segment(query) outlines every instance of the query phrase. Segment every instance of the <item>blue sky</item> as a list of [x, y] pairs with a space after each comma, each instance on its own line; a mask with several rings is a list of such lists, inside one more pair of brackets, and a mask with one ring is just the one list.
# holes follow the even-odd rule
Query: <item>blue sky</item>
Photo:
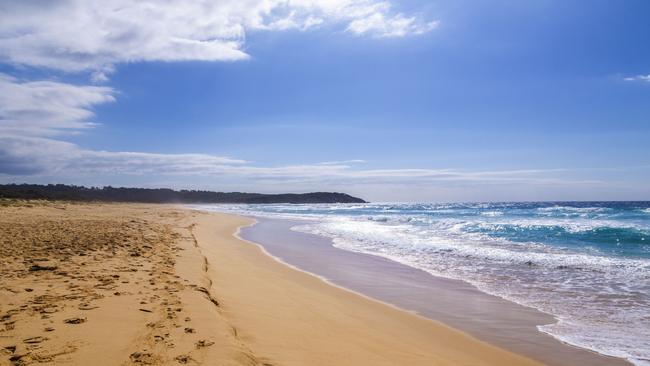
[[[113, 16], [111, 12], [131, 5], [110, 0], [100, 9], [75, 1], [0, 4], [0, 93], [0, 182], [68, 183], [278, 192], [343, 191], [372, 200], [391, 201], [560, 200], [650, 199], [650, 91], [649, 2], [641, 0], [608, 1], [500, 0], [409, 1], [325, 0], [261, 2], [251, 0], [241, 9], [231, 3], [211, 9], [169, 5], [167, 9], [134, 8]], [[69, 7], [77, 7], [76, 16], [62, 23], [61, 17]]]

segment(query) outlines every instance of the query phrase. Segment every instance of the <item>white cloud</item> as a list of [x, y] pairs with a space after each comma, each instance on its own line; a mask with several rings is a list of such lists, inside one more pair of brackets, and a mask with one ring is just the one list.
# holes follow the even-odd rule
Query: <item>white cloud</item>
[[26, 136], [2, 136], [0, 140], [0, 174], [13, 175], [52, 175], [73, 176], [86, 174], [125, 175], [167, 174], [174, 175], [209, 175], [223, 172], [247, 162], [243, 160], [205, 154], [168, 154], [133, 152], [121, 152], [99, 151], [84, 149], [74, 144], [49, 138]]
[[[91, 82], [104, 83], [119, 63], [145, 61], [234, 61], [249, 58], [244, 50], [246, 33], [252, 31], [305, 30], [322, 25], [342, 23], [351, 33], [375, 35], [381, 37], [417, 34], [429, 29], [429, 25], [416, 18], [393, 12], [390, 2], [379, 0], [202, 0], [189, 2], [180, 0], [154, 1], [109, 0], [105, 1], [65, 0], [39, 1], [0, 2], [0, 62], [73, 72], [90, 72]], [[312, 177], [326, 175], [339, 175], [359, 160], [299, 166], [264, 168], [251, 166], [240, 160], [204, 154], [157, 154], [137, 152], [116, 152], [88, 150], [60, 139], [62, 135], [76, 133], [95, 126], [93, 107], [115, 101], [116, 90], [108, 87], [76, 85], [55, 81], [23, 81], [0, 72], [0, 174], [10, 175], [55, 174], [184, 174], [188, 175], [233, 174], [242, 176], [277, 177]]]
[[357, 164], [361, 164], [366, 163], [366, 161], [361, 159], [352, 159], [350, 160], [336, 161], [332, 161], [320, 162], [319, 165], [340, 165]]
[[631, 77], [627, 77], [623, 79], [626, 81], [639, 81], [650, 82], [650, 74], [646, 75], [639, 75]]
[[112, 74], [115, 70], [113, 66], [111, 65], [107, 65], [101, 69], [94, 70], [91, 74], [91, 81], [95, 83], [100, 83], [108, 81], [109, 79], [108, 75]]
[[416, 17], [393, 12], [390, 2], [378, 0], [211, 0], [185, 1], [178, 0], [156, 1], [109, 0], [101, 1], [73, 0], [56, 0], [48, 1], [25, 0], [0, 3], [0, 59], [9, 63], [69, 71], [91, 71], [93, 81], [105, 81], [114, 64], [141, 61], [234, 61], [248, 58], [244, 45], [246, 33], [252, 31], [267, 31], [293, 29], [304, 30], [324, 24], [347, 24], [347, 30], [356, 34], [367, 34], [382, 37], [397, 37], [426, 32], [433, 28], [437, 22], [425, 22]]
[[24, 82], [7, 75], [0, 73], [0, 132], [4, 135], [39, 136], [59, 134], [65, 132], [72, 132], [91, 127], [95, 124], [91, 120], [94, 115], [90, 108], [95, 105], [114, 101], [114, 90], [108, 87], [88, 86], [78, 86], [70, 84], [52, 81], [38, 81]]
[[74, 144], [48, 138], [11, 136], [0, 138], [0, 175], [15, 176], [52, 176], [81, 178], [88, 176], [118, 177], [123, 176], [167, 176], [228, 178], [249, 184], [253, 182], [272, 182], [279, 181], [286, 185], [321, 186], [352, 184], [377, 185], [401, 183], [411, 184], [456, 183], [485, 185], [496, 184], [567, 184], [568, 181], [555, 179], [552, 175], [563, 170], [554, 170], [464, 171], [451, 169], [358, 169], [346, 164], [309, 164], [262, 167], [243, 160], [205, 154], [157, 154], [151, 153], [98, 151], [83, 149]]
[[81, 148], [74, 144], [56, 139], [59, 136], [94, 127], [92, 107], [97, 105], [114, 101], [114, 92], [112, 88], [93, 86], [80, 86], [52, 81], [24, 82], [4, 74], [0, 73], [0, 174], [73, 174], [95, 172], [118, 174], [144, 174], [154, 172], [183, 172], [187, 174], [193, 174], [204, 170], [209, 172], [222, 165], [234, 165], [246, 163], [242, 160], [204, 154], [160, 154], [136, 152], [120, 152], [94, 151]]
[[435, 28], [439, 25], [439, 21], [434, 21], [426, 23], [421, 23], [414, 17], [406, 17], [402, 14], [398, 14], [390, 18], [386, 18], [384, 14], [380, 13], [373, 13], [366, 17], [353, 20], [347, 28], [350, 32], [361, 35], [368, 34], [372, 34], [378, 37], [402, 37], [411, 34], [420, 34], [425, 33]]
[[94, 126], [92, 107], [115, 100], [112, 88], [93, 86], [81, 86], [52, 81], [25, 82], [0, 73], [0, 175], [7, 177], [32, 177], [43, 176], [84, 178], [82, 177], [159, 176], [207, 177], [214, 179], [227, 179], [273, 185], [280, 183], [303, 187], [312, 186], [339, 186], [347, 184], [379, 185], [384, 184], [430, 184], [448, 182], [467, 184], [557, 184], [565, 181], [554, 179], [551, 175], [560, 171], [554, 170], [482, 171], [476, 172], [447, 169], [361, 169], [354, 165], [367, 163], [360, 159], [268, 167], [258, 166], [244, 160], [206, 154], [169, 154], [138, 152], [100, 151], [87, 149], [60, 139], [67, 134], [89, 128]]
[[[347, 30], [356, 34], [371, 34], [382, 37], [422, 33], [429, 26], [418, 19], [393, 12], [390, 2], [379, 0], [202, 0], [189, 2], [180, 0], [156, 1], [109, 0], [105, 1], [65, 0], [39, 1], [0, 2], [0, 62], [73, 72], [90, 72], [91, 82], [104, 83], [119, 63], [145, 61], [234, 61], [249, 58], [244, 50], [246, 33], [251, 31], [304, 30], [326, 24], [348, 24]], [[95, 126], [93, 107], [115, 101], [116, 91], [110, 87], [75, 85], [51, 80], [25, 81], [0, 73], [0, 174], [81, 174], [88, 173], [117, 174], [233, 174], [265, 177], [332, 174], [360, 161], [334, 162], [304, 166], [261, 168], [246, 165], [244, 161], [205, 154], [158, 154], [135, 152], [113, 152], [88, 150], [60, 139], [62, 135], [76, 133]], [[371, 20], [371, 26], [353, 22]]]

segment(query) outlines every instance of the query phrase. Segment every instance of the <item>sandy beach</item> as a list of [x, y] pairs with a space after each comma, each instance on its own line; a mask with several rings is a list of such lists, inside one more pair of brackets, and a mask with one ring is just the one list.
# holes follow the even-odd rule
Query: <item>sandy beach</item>
[[611, 1], [337, 0], [208, 0], [176, 1], [0, 0], [0, 366], [51, 365], [460, 366], [650, 366], [650, 48], [642, 46], [650, 35], [650, 0]]
[[79, 204], [32, 202], [4, 202], [0, 210], [0, 365], [23, 365], [41, 363], [81, 365], [178, 364], [265, 365], [535, 365], [534, 361], [485, 343], [454, 329], [328, 284], [316, 277], [281, 264], [265, 254], [259, 247], [232, 236], [241, 227], [253, 223], [248, 219], [230, 215], [198, 212], [171, 206], [130, 204]]

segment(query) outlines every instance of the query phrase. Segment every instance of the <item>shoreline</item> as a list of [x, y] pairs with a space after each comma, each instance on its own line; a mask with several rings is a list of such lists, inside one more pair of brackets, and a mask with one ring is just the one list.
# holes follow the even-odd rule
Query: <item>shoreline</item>
[[[343, 364], [355, 365], [374, 364], [427, 364], [436, 363], [442, 365], [473, 364], [496, 364], [540, 365], [540, 363], [486, 343], [441, 323], [326, 282], [311, 273], [295, 269], [267, 255], [261, 245], [236, 238], [237, 228], [230, 227], [234, 246], [228, 249], [223, 246], [202, 248], [209, 262], [216, 261], [222, 265], [211, 265], [215, 289], [221, 289], [224, 304], [238, 304], [228, 311], [240, 330], [257, 328], [256, 334], [244, 335], [260, 341], [249, 344], [261, 354], [272, 354], [280, 364], [306, 364], [316, 365]], [[235, 275], [241, 280], [242, 268], [236, 273], [226, 268], [243, 259], [246, 264], [256, 264], [245, 269], [254, 273], [254, 279], [246, 276], [247, 289], [234, 285], [228, 278]], [[250, 307], [251, 299], [260, 296], [260, 291], [264, 292], [264, 299], [277, 304], [271, 309]], [[279, 331], [284, 337], [309, 343], [302, 349], [295, 349], [276, 339]], [[239, 218], [238, 228], [253, 224], [251, 218], [221, 213], [208, 213], [217, 217]], [[197, 240], [208, 242], [210, 237], [217, 237], [214, 229], [206, 225], [197, 235]], [[344, 362], [331, 352], [335, 349], [349, 356]], [[281, 296], [268, 296], [275, 291], [282, 292]], [[274, 287], [270, 292], [266, 287]], [[233, 256], [240, 256], [236, 261]]]
[[[368, 254], [348, 251], [334, 247], [330, 238], [292, 231], [290, 227], [300, 223], [293, 220], [284, 219], [252, 218], [258, 223], [244, 228], [244, 235], [240, 232], [240, 237], [261, 247], [264, 252], [282, 264], [317, 277], [328, 284], [401, 310], [438, 322], [476, 337], [481, 340], [551, 365], [591, 364], [596, 365], [632, 365], [626, 360], [601, 354], [563, 342], [539, 330], [537, 326], [557, 321], [554, 316], [481, 291], [465, 282], [435, 276], [424, 271], [395, 262], [389, 259]], [[365, 261], [369, 262], [368, 266], [375, 266], [372, 281], [390, 280], [382, 276], [382, 272], [397, 272], [398, 277], [410, 272], [408, 280], [415, 283], [415, 290], [409, 294], [402, 289], [391, 292], [391, 283], [386, 283], [388, 290], [384, 291], [358, 274], [358, 268], [351, 271], [352, 263], [348, 263], [347, 273], [329, 270], [305, 258], [295, 249], [306, 245], [306, 241], [319, 242], [318, 246], [310, 243], [308, 251], [315, 256], [334, 257], [333, 262], [345, 258], [358, 266]], [[434, 301], [430, 305], [423, 296], [440, 296], [441, 291], [450, 301]], [[488, 309], [477, 311], [465, 305], [468, 301], [481, 304]], [[291, 243], [286, 245], [263, 239], [273, 236], [282, 236], [282, 240]], [[453, 309], [452, 314], [432, 308], [436, 305]], [[430, 291], [426, 293], [415, 293], [423, 286], [428, 286]], [[282, 227], [270, 235], [269, 225]], [[400, 283], [401, 287], [410, 284]], [[405, 296], [414, 299], [404, 300]], [[256, 235], [255, 230], [262, 231]]]
[[254, 221], [230, 214], [209, 213], [166, 205], [120, 204], [74, 204], [59, 202], [21, 202], [0, 208], [0, 252], [0, 365], [14, 366], [48, 362], [60, 364], [130, 365], [209, 364], [236, 365], [397, 365], [542, 365], [532, 359], [492, 345], [444, 324], [332, 285], [313, 275], [292, 268], [267, 255], [260, 246], [237, 238], [238, 230]]
[[333, 282], [329, 279], [320, 275], [306, 270], [285, 261], [281, 258], [270, 253], [263, 244], [243, 238], [241, 235], [241, 229], [251, 228], [259, 223], [256, 218], [242, 215], [233, 215], [254, 220], [251, 224], [238, 227], [233, 236], [237, 239], [248, 244], [258, 247], [261, 252], [273, 260], [293, 270], [313, 277], [323, 282], [328, 285], [371, 301], [376, 302], [385, 306], [390, 307], [398, 311], [405, 312], [421, 318], [426, 321], [432, 321], [448, 327], [451, 329], [458, 330], [434, 319], [428, 318], [414, 311], [402, 308], [394, 304], [375, 298], [354, 290], [340, 285]]

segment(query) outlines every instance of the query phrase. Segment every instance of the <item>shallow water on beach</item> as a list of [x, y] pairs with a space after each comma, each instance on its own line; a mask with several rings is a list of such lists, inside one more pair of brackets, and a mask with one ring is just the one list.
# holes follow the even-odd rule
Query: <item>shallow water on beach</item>
[[559, 320], [554, 324], [539, 325], [539, 330], [570, 344], [586, 348], [608, 355], [627, 359], [638, 365], [650, 365], [650, 237], [650, 202], [558, 202], [550, 203], [388, 204], [252, 205], [201, 206], [202, 209], [212, 209], [256, 216], [297, 219], [302, 221], [293, 230], [325, 236], [332, 239], [336, 248], [382, 256], [439, 276], [467, 281], [483, 291], [552, 314]]

